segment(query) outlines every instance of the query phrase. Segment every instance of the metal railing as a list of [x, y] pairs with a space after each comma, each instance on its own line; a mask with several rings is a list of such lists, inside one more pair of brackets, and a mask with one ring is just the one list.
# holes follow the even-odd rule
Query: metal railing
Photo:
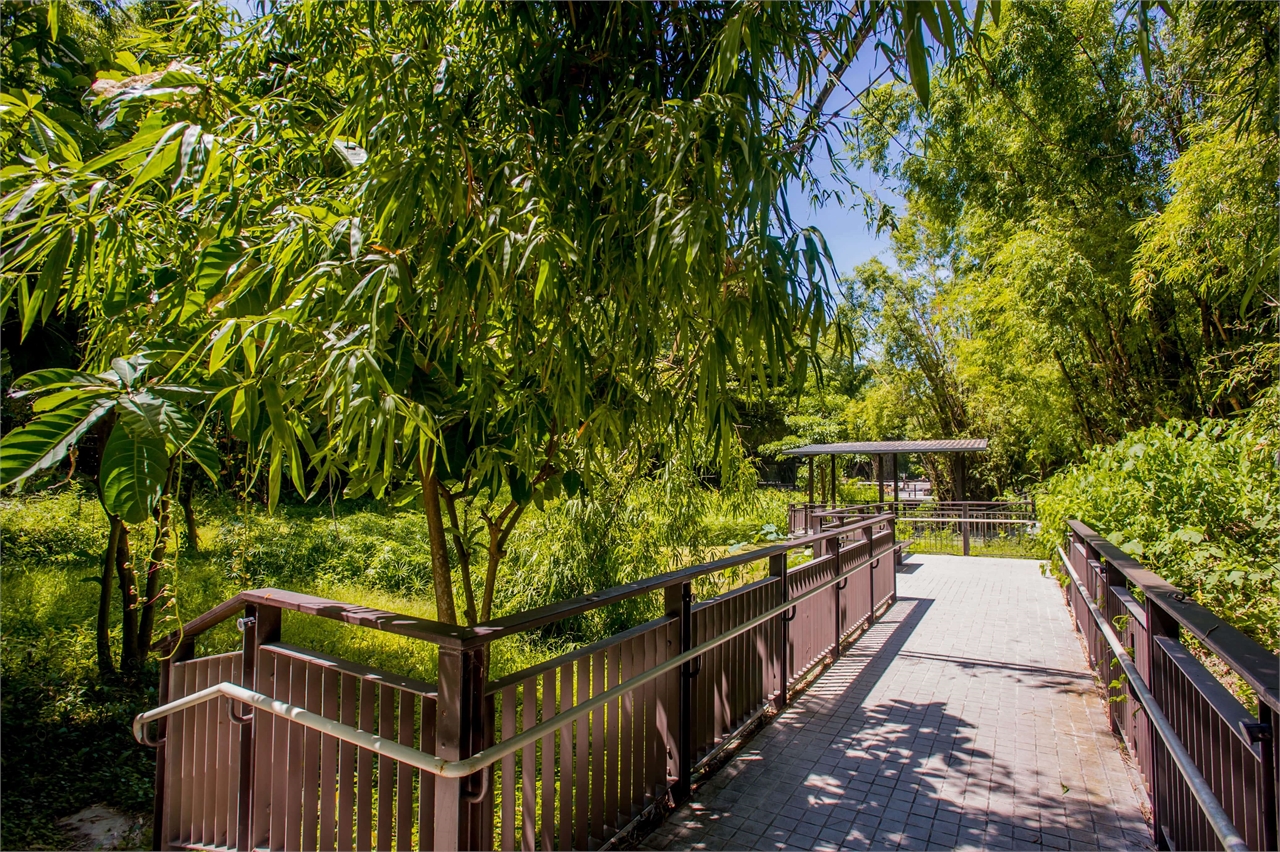
[[[134, 735], [158, 748], [155, 835], [158, 848], [316, 849], [503, 848], [598, 848], [646, 813], [684, 799], [696, 769], [771, 709], [780, 708], [805, 674], [839, 655], [896, 598], [892, 562], [897, 549], [891, 515], [879, 515], [787, 542], [472, 627], [457, 627], [278, 590], [247, 591], [188, 623], [184, 631], [159, 643], [174, 654], [162, 664], [160, 707], [137, 716]], [[485, 683], [483, 657], [492, 642], [615, 602], [662, 590], [666, 616], [492, 683]], [[429, 641], [439, 648], [439, 687], [403, 678], [280, 642], [282, 615], [287, 610]], [[694, 603], [691, 582], [702, 575], [765, 560], [769, 576], [707, 601]], [[244, 647], [240, 653], [195, 657], [196, 642], [208, 629], [243, 612]], [[812, 547], [813, 557], [788, 568], [788, 553]]]
[[1213, 792], [1212, 788], [1195, 765], [1191, 756], [1146, 686], [1132, 659], [1096, 604], [1088, 596], [1088, 591], [1071, 566], [1065, 554], [1058, 547], [1058, 554], [1080, 597], [1093, 617], [1095, 625], [1109, 645], [1115, 664], [1120, 667], [1126, 679], [1125, 684], [1149, 718], [1163, 745], [1167, 748], [1178, 770], [1187, 783], [1209, 822], [1215, 834], [1228, 852], [1247, 852], [1248, 847]]
[[[1143, 775], [1152, 805], [1155, 840], [1161, 849], [1275, 849], [1280, 831], [1277, 814], [1277, 764], [1276, 720], [1280, 709], [1280, 660], [1078, 521], [1068, 521], [1068, 546], [1057, 553], [1069, 577], [1068, 599], [1094, 669], [1108, 687], [1110, 719], [1114, 730], [1125, 740]], [[1250, 686], [1257, 695], [1256, 716], [1220, 684], [1181, 640], [1184, 633], [1193, 637]]]
[[852, 518], [887, 512], [893, 513], [898, 523], [900, 537], [913, 540], [912, 551], [923, 553], [949, 553], [961, 555], [1032, 556], [1035, 550], [1033, 538], [1038, 531], [1034, 503], [1030, 501], [956, 501], [900, 500], [891, 502], [839, 506], [823, 504], [791, 504], [788, 514], [789, 532], [794, 535], [811, 534], [829, 525], [843, 523]]

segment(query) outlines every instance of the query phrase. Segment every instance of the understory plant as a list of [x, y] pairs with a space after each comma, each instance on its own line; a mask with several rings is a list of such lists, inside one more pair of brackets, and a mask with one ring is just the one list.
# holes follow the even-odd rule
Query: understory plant
[[1064, 538], [1068, 518], [1080, 520], [1269, 650], [1280, 649], [1280, 478], [1276, 466], [1277, 441], [1275, 396], [1239, 420], [1207, 419], [1200, 422], [1173, 421], [1133, 431], [1112, 446], [1092, 450], [1083, 461], [1049, 480], [1037, 501], [1045, 556]]

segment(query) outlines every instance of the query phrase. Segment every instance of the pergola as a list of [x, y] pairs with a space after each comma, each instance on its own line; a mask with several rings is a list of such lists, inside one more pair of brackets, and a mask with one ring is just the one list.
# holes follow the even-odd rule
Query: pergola
[[[782, 455], [808, 457], [809, 473], [809, 502], [814, 504], [814, 459], [819, 456], [831, 456], [833, 503], [836, 494], [837, 468], [837, 457], [844, 455], [868, 455], [878, 459], [876, 469], [879, 492], [879, 502], [884, 502], [885, 494], [884, 457], [893, 458], [893, 501], [898, 502], [897, 454], [954, 453], [985, 452], [989, 446], [986, 438], [968, 439], [911, 440], [847, 442], [824, 444], [812, 444], [784, 451]], [[962, 464], [959, 473], [959, 490], [961, 495], [965, 494], [964, 468]]]

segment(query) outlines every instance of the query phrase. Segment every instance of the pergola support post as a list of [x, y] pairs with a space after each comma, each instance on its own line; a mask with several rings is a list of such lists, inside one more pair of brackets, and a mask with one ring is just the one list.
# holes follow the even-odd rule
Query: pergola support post
[[875, 464], [878, 489], [878, 503], [883, 504], [885, 500], [884, 465], [884, 454], [877, 454], [875, 457]]

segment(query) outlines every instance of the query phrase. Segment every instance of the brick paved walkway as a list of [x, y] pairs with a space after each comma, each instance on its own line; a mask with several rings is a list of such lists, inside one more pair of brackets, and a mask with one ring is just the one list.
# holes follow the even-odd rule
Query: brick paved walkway
[[1050, 849], [1149, 848], [1149, 831], [1134, 783], [1136, 772], [1125, 765], [1056, 583], [1041, 576], [1035, 561], [914, 555], [898, 576], [899, 602], [843, 658], [642, 844], [646, 849], [814, 849], [949, 848]]

